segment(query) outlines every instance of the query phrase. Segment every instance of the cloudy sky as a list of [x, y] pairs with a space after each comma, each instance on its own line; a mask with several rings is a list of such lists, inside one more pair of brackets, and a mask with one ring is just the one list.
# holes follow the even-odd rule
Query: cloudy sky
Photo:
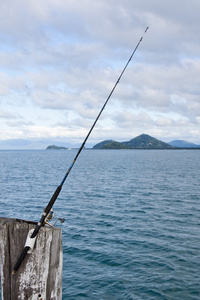
[[86, 146], [91, 146], [105, 139], [113, 139], [119, 141], [126, 141], [141, 134], [146, 133], [163, 141], [169, 141], [180, 139], [200, 144], [200, 16], [200, 0], [150, 0], [28, 0], [0, 0], [0, 148], [43, 148], [52, 143], [65, 146], [72, 145], [80, 145], [88, 132], [139, 40], [148, 25], [148, 30], [90, 137]]

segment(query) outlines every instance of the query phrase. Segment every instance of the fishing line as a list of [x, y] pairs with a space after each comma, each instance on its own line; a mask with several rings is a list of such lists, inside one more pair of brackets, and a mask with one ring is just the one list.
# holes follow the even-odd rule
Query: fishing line
[[[91, 133], [102, 113], [108, 102], [114, 91], [125, 71], [136, 51], [143, 39], [144, 35], [147, 31], [149, 27], [146, 27], [146, 28], [143, 35], [138, 42], [130, 57], [122, 71], [114, 86], [104, 104], [93, 124], [88, 133], [77, 153], [73, 161], [62, 180], [60, 184], [56, 189], [49, 202], [47, 206], [42, 213], [40, 221], [37, 224], [30, 238], [32, 238], [32, 239], [36, 237], [40, 229], [45, 223], [45, 219], [46, 219], [56, 200], [61, 190], [63, 185], [67, 178], [77, 159], [83, 148]], [[25, 246], [18, 260], [13, 269], [13, 274], [17, 271], [22, 262], [30, 248], [30, 247], [25, 245]]]

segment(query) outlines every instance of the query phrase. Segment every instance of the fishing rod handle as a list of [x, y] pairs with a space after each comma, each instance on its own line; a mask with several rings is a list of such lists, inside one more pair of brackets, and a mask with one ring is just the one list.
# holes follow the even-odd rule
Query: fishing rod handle
[[28, 246], [24, 247], [24, 248], [18, 260], [13, 269], [12, 274], [14, 275], [16, 273], [25, 257], [30, 248], [31, 247]]
[[[59, 185], [53, 195], [47, 206], [44, 211], [39, 222], [37, 224], [30, 238], [35, 238], [37, 235], [40, 229], [45, 223], [46, 216], [47, 216], [51, 209], [59, 194], [63, 186]], [[13, 269], [13, 272], [11, 273], [15, 274], [15, 273], [19, 268], [27, 253], [30, 248], [29, 246], [25, 246]]]

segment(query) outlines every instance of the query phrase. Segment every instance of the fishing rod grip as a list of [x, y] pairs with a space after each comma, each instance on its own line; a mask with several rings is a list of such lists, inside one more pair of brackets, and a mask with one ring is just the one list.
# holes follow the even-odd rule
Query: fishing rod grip
[[13, 274], [15, 274], [19, 268], [27, 253], [30, 248], [29, 246], [26, 246], [23, 250], [18, 260], [13, 269], [12, 275]]

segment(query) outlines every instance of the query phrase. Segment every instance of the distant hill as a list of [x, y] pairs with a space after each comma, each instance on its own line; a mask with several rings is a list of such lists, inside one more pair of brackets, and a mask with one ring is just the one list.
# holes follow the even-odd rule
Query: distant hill
[[169, 149], [173, 148], [172, 146], [155, 138], [150, 136], [146, 134], [143, 134], [127, 142], [124, 142], [124, 144], [128, 146], [128, 148], [146, 149]]
[[168, 143], [168, 144], [175, 147], [186, 148], [200, 148], [200, 145], [195, 145], [197, 144], [192, 143], [182, 140], [175, 140]]
[[146, 134], [143, 134], [129, 141], [123, 142], [122, 143], [111, 140], [107, 140], [97, 144], [92, 148], [95, 149], [174, 149], [175, 147], [168, 144], [150, 136]]

